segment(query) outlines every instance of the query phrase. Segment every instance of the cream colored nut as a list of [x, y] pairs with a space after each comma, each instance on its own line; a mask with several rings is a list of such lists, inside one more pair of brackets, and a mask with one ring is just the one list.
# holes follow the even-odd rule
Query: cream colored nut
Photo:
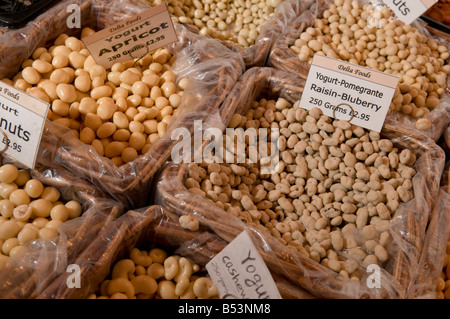
[[6, 240], [5, 241], [2, 246], [2, 252], [6, 255], [10, 255], [10, 252], [16, 247], [20, 245], [18, 239], [16, 238], [10, 238]]
[[22, 70], [22, 76], [24, 80], [33, 85], [38, 83], [40, 81], [41, 77], [38, 71], [32, 67], [27, 67]]
[[122, 259], [117, 262], [116, 263], [113, 268], [111, 274], [111, 278], [113, 279], [120, 278], [124, 278], [128, 280], [130, 279], [131, 275], [133, 275], [135, 271], [135, 264], [133, 260], [129, 259]]
[[33, 216], [40, 217], [48, 217], [50, 216], [50, 212], [53, 207], [52, 202], [49, 202], [51, 201], [44, 199], [40, 198], [35, 200], [34, 200], [28, 205], [30, 206], [32, 210]]
[[37, 234], [38, 230], [32, 227], [24, 227], [18, 234], [17, 238], [20, 245], [24, 245], [29, 242], [37, 238]]
[[44, 189], [44, 187], [42, 183], [38, 180], [34, 179], [31, 179], [25, 184], [24, 189], [30, 198], [38, 198], [42, 193]]
[[385, 249], [382, 245], [377, 245], [374, 250], [374, 253], [377, 258], [382, 262], [386, 261], [388, 257], [387, 253]]
[[45, 224], [44, 228], [50, 228], [55, 230], [59, 232], [59, 229], [58, 231], [59, 226], [63, 224], [64, 222], [60, 220], [56, 219], [54, 219]]
[[11, 183], [15, 181], [15, 180], [18, 176], [18, 172], [19, 172], [18, 168], [11, 164], [5, 164], [0, 167], [0, 182], [3, 183]]
[[45, 240], [50, 239], [52, 239], [58, 236], [59, 234], [57, 230], [50, 228], [41, 228], [38, 232], [38, 238], [45, 239]]
[[177, 299], [180, 297], [175, 294], [175, 285], [172, 281], [168, 280], [160, 280], [158, 284], [157, 292], [159, 296], [163, 299]]
[[175, 277], [179, 270], [179, 265], [177, 259], [173, 256], [171, 256], [164, 260], [165, 277], [167, 280], [171, 280]]
[[156, 263], [163, 264], [164, 262], [167, 257], [167, 253], [163, 250], [158, 248], [154, 248], [149, 251], [149, 255], [154, 263]]
[[7, 199], [8, 198], [10, 197], [11, 193], [18, 189], [18, 186], [14, 183], [0, 183], [0, 196]]
[[65, 222], [69, 217], [69, 212], [68, 208], [64, 205], [59, 205], [52, 207], [52, 209], [50, 211], [50, 217], [55, 220], [59, 220], [63, 222]]
[[30, 203], [30, 198], [24, 189], [17, 189], [10, 193], [9, 199], [15, 206], [24, 205], [26, 205]]
[[20, 221], [25, 221], [25, 222], [29, 220], [32, 214], [32, 209], [26, 204], [24, 205], [20, 205], [14, 208], [13, 213], [15, 220]]
[[55, 69], [50, 75], [50, 81], [51, 81], [57, 84], [66, 84], [70, 82], [70, 75], [63, 69]]
[[118, 277], [120, 278], [111, 279], [106, 287], [106, 292], [108, 296], [112, 296], [114, 294], [118, 292], [124, 293], [128, 298], [129, 299], [134, 299], [135, 297], [135, 292], [133, 284], [127, 279], [126, 278]]
[[199, 228], [199, 221], [193, 217], [189, 215], [183, 215], [179, 217], [179, 222], [182, 228], [188, 229], [192, 231], [197, 231]]
[[197, 279], [196, 279], [194, 283], [193, 290], [195, 295], [199, 298], [210, 298], [218, 295], [218, 293], [217, 289], [210, 278], [205, 277], [201, 277]]
[[45, 187], [41, 195], [41, 198], [44, 199], [48, 200], [53, 203], [57, 201], [61, 195], [60, 191], [56, 188], [52, 186], [49, 186]]
[[145, 266], [143, 267], [147, 267], [150, 266], [152, 262], [152, 258], [151, 257], [147, 255], [147, 252], [139, 250], [138, 248], [133, 248], [131, 252], [130, 253], [130, 258], [135, 264]]
[[6, 240], [13, 237], [16, 237], [20, 230], [20, 227], [16, 221], [12, 220], [8, 220], [0, 224], [0, 239], [2, 240]]
[[164, 272], [165, 274], [164, 267], [162, 264], [154, 262], [147, 268], [147, 275], [155, 279], [156, 280], [161, 278], [164, 277]]
[[158, 285], [155, 279], [149, 276], [145, 275], [139, 275], [130, 280], [132, 285], [133, 285], [134, 289], [134, 293], [137, 294], [142, 293], [150, 295], [154, 294], [157, 291]]
[[56, 89], [56, 93], [61, 101], [68, 103], [72, 103], [72, 102], [76, 101], [77, 97], [76, 89], [75, 88], [72, 84], [61, 83], [57, 85]]
[[3, 217], [8, 218], [13, 216], [14, 205], [11, 201], [7, 199], [4, 199], [0, 201], [0, 213]]

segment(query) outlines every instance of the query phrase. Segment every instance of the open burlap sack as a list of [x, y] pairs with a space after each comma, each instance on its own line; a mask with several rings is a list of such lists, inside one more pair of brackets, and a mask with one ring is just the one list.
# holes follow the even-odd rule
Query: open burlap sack
[[[172, 70], [176, 75], [178, 80], [184, 77], [188, 78], [190, 82], [184, 93], [177, 117], [169, 127], [166, 135], [157, 142], [142, 156], [133, 161], [118, 167], [110, 159], [98, 155], [94, 148], [81, 142], [70, 130], [58, 124], [47, 122], [44, 130], [37, 162], [50, 166], [61, 166], [81, 176], [112, 196], [132, 207], [143, 207], [147, 201], [147, 194], [153, 175], [168, 158], [173, 142], [170, 137], [172, 128], [183, 127], [191, 130], [194, 119], [206, 119], [210, 113], [217, 109], [245, 67], [240, 55], [228, 49], [216, 40], [200, 36], [190, 32], [182, 25], [176, 24], [175, 27], [179, 41], [167, 47], [177, 59]], [[69, 29], [66, 23], [69, 13], [66, 12], [68, 4], [77, 4], [81, 7], [82, 27], [89, 26], [98, 30], [150, 8], [144, 1], [121, 0], [112, 2], [106, 1], [81, 1], [65, 0], [22, 28], [0, 35], [0, 56], [15, 56], [1, 61], [0, 66], [0, 77], [10, 76], [17, 71], [20, 65], [33, 51], [37, 47], [46, 43], [65, 31], [69, 35], [77, 35], [81, 29]]]
[[[245, 230], [249, 231], [262, 257], [271, 271], [284, 276], [300, 287], [321, 298], [416, 298], [432, 295], [434, 291], [428, 291], [429, 283], [437, 278], [423, 277], [419, 262], [423, 258], [437, 267], [438, 261], [423, 256], [438, 256], [442, 248], [439, 244], [448, 233], [448, 216], [441, 210], [446, 207], [441, 201], [437, 201], [440, 177], [444, 166], [444, 153], [431, 139], [417, 131], [405, 129], [399, 124], [386, 123], [381, 133], [382, 137], [390, 139], [396, 148], [412, 150], [418, 157], [414, 167], [417, 172], [413, 179], [414, 199], [400, 205], [390, 223], [390, 232], [393, 239], [388, 252], [389, 256], [387, 264], [381, 271], [381, 289], [370, 289], [366, 283], [369, 275], [363, 265], [359, 265], [363, 275], [360, 282], [345, 279], [314, 261], [283, 245], [264, 229], [246, 224], [238, 218], [227, 213], [202, 197], [188, 192], [184, 184], [187, 171], [187, 164], [176, 164], [169, 162], [165, 167], [157, 184], [156, 202], [165, 209], [179, 215], [189, 215], [198, 220], [201, 225], [212, 230], [228, 243]], [[242, 114], [261, 93], [267, 98], [281, 97], [292, 103], [300, 99], [304, 81], [294, 75], [269, 68], [253, 68], [245, 73], [239, 80], [221, 108], [221, 117], [227, 124], [234, 112]], [[439, 220], [439, 224], [429, 222]], [[205, 141], [204, 146], [210, 141]]]

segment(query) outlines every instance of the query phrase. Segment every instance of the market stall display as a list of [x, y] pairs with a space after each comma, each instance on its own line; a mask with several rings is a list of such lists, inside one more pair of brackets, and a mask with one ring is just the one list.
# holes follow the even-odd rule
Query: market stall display
[[320, 54], [399, 76], [399, 83], [391, 103], [389, 117], [423, 131], [437, 141], [448, 121], [449, 97], [445, 90], [447, 75], [450, 71], [448, 41], [433, 39], [420, 25], [410, 26], [392, 18], [388, 8], [379, 9], [366, 2], [336, 0], [338, 1], [315, 2], [317, 14], [311, 14], [312, 10], [298, 17], [292, 27], [288, 27], [274, 45], [270, 54], [268, 64], [282, 70], [292, 72], [306, 79], [313, 54]]
[[[413, 260], [419, 261], [429, 218], [433, 213], [433, 197], [439, 190], [438, 186], [444, 163], [443, 151], [421, 133], [400, 135], [401, 128], [386, 124], [381, 135], [352, 126], [346, 121], [332, 121], [318, 110], [306, 111], [298, 108], [290, 109], [301, 93], [302, 80], [283, 72], [264, 68], [248, 70], [240, 79], [220, 110], [224, 121], [233, 127], [241, 124], [248, 128], [268, 127], [275, 118], [280, 122], [280, 160], [273, 175], [258, 175], [258, 165], [233, 164], [229, 166], [212, 164], [167, 164], [157, 185], [157, 203], [179, 215], [187, 215], [212, 229], [228, 242], [246, 228], [256, 229], [272, 246], [263, 248], [269, 268], [283, 261], [283, 266], [276, 269], [316, 296], [328, 298], [353, 297], [407, 297], [409, 282], [419, 276]], [[388, 285], [378, 292], [368, 289], [365, 283], [367, 276], [366, 266], [379, 263], [386, 271]], [[278, 96], [278, 102], [265, 100], [267, 110], [256, 102], [261, 91], [270, 96]], [[352, 169], [345, 165], [352, 157]], [[394, 148], [409, 150], [390, 153]], [[420, 221], [414, 217], [415, 213], [421, 215]], [[393, 167], [399, 167], [399, 172], [392, 171]], [[376, 190], [369, 187], [373, 184], [377, 184]], [[372, 162], [378, 169], [370, 169]], [[375, 148], [384, 154], [377, 155]], [[345, 143], [346, 135], [351, 143]]]
[[[180, 25], [176, 25], [179, 42], [151, 53], [142, 59], [138, 58], [116, 65], [110, 70], [96, 64], [78, 37], [93, 33], [93, 29], [84, 29], [84, 34], [72, 36], [70, 30], [59, 35], [51, 47], [35, 47], [30, 58], [21, 63], [21, 71], [7, 81], [17, 87], [52, 104], [48, 120], [54, 120], [58, 125], [46, 124], [46, 132], [42, 137], [43, 150], [38, 160], [45, 164], [55, 163], [79, 174], [119, 200], [128, 202], [129, 207], [143, 206], [153, 175], [169, 156], [172, 144], [170, 130], [180, 126], [190, 128], [194, 119], [206, 119], [209, 113], [218, 107], [244, 67], [241, 57], [214, 40], [191, 33]], [[135, 4], [125, 1], [115, 2], [116, 6], [103, 2], [93, 2], [92, 12], [85, 13], [95, 20], [84, 25], [99, 29], [149, 8], [144, 2]], [[42, 31], [18, 43], [26, 46], [42, 43], [59, 20], [49, 20]], [[5, 42], [1, 51], [6, 52], [9, 45], [17, 50], [19, 44], [8, 41], [24, 30], [3, 34]], [[16, 67], [9, 64], [8, 73]], [[58, 6], [54, 10], [66, 10]]]
[[[386, 6], [370, 4], [367, 0], [113, 0], [60, 0], [22, 25], [0, 25], [0, 80], [50, 105], [33, 170], [0, 150], [0, 299], [218, 299], [223, 294], [206, 265], [245, 231], [253, 243], [282, 299], [449, 299], [450, 177], [450, 81], [450, 39], [427, 22], [427, 17], [445, 24], [446, 1], [441, 1], [409, 26], [393, 18]], [[321, 108], [306, 109], [301, 104], [313, 57], [318, 54], [400, 77], [386, 117], [380, 132], [357, 126], [351, 121], [325, 115]], [[135, 56], [128, 50], [129, 60], [104, 67], [82, 40], [112, 26], [165, 2], [178, 41]], [[80, 270], [76, 285], [71, 285], [71, 265]], [[6, 111], [7, 96], [1, 95], [0, 112]], [[0, 128], [8, 147], [8, 126]], [[31, 1], [17, 5], [44, 4], [48, 1]]]
[[227, 2], [199, 0], [195, 1], [177, 1], [147, 0], [152, 6], [165, 2], [168, 6], [169, 12], [173, 14], [173, 21], [188, 26], [194, 32], [220, 40], [224, 45], [241, 54], [247, 68], [264, 65], [266, 61], [270, 48], [283, 29], [297, 16], [303, 12], [308, 11], [313, 1], [307, 0], [302, 1], [292, 0], [247, 1], [239, 0]]

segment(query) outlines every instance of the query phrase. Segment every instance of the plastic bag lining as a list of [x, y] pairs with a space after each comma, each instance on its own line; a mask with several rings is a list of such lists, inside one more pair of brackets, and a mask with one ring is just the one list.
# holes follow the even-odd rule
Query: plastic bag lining
[[57, 275], [66, 271], [66, 269], [89, 244], [96, 237], [98, 232], [121, 214], [123, 210], [122, 204], [113, 200], [106, 195], [101, 193], [90, 184], [76, 176], [76, 175], [61, 168], [57, 169], [40, 166], [31, 171], [31, 177], [40, 180], [44, 185], [56, 187], [61, 193], [61, 198], [66, 201], [73, 199], [79, 201], [82, 206], [82, 216], [66, 221], [58, 229], [60, 235], [54, 239], [46, 240], [40, 239], [32, 241], [26, 244], [27, 252], [22, 258], [10, 258], [0, 271], [0, 299], [21, 299], [34, 298], [49, 285]]
[[[166, 47], [178, 58], [172, 70], [177, 76], [177, 81], [182, 77], [188, 77], [192, 83], [184, 93], [179, 110], [179, 115], [169, 127], [166, 135], [155, 143], [148, 152], [139, 158], [118, 168], [108, 158], [99, 156], [91, 146], [83, 143], [68, 129], [58, 124], [47, 121], [45, 127], [38, 155], [38, 162], [47, 166], [60, 166], [78, 174], [119, 201], [127, 203], [129, 207], [143, 207], [148, 203], [147, 196], [152, 177], [170, 155], [170, 150], [174, 143], [170, 138], [172, 130], [183, 126], [192, 132], [193, 120], [206, 118], [217, 109], [245, 67], [241, 56], [237, 53], [227, 49], [216, 40], [191, 33], [183, 25], [174, 24], [180, 41]], [[81, 5], [82, 25], [103, 28], [151, 7], [143, 2], [131, 0], [107, 1], [81, 1], [65, 0], [40, 17], [38, 22], [31, 22], [25, 28], [0, 35], [0, 42], [4, 44], [0, 48], [0, 59], [5, 55], [11, 56], [10, 51], [17, 52], [14, 59], [0, 60], [0, 76], [12, 75], [26, 58], [31, 55], [35, 48], [54, 38], [62, 32], [73, 34], [81, 30], [69, 30], [65, 22], [67, 18], [66, 8], [70, 4], [77, 4]], [[17, 42], [8, 42], [9, 38], [20, 37]], [[36, 25], [37, 29], [32, 32], [28, 29]]]
[[[198, 219], [201, 225], [208, 227], [229, 243], [244, 229], [251, 229], [252, 237], [269, 268], [273, 271], [284, 275], [291, 281], [318, 297], [325, 298], [405, 298], [410, 291], [409, 282], [415, 278], [420, 270], [417, 266], [420, 256], [426, 252], [432, 254], [438, 251], [430, 242], [424, 243], [424, 234], [435, 238], [441, 234], [430, 235], [434, 230], [426, 227], [439, 190], [439, 182], [444, 163], [444, 152], [431, 140], [426, 135], [398, 124], [393, 125], [386, 122], [381, 135], [391, 139], [396, 147], [408, 148], [414, 151], [419, 158], [415, 165], [417, 173], [413, 179], [414, 191], [414, 199], [405, 204], [401, 204], [391, 223], [391, 231], [393, 235], [393, 243], [389, 252], [389, 262], [381, 271], [381, 289], [369, 289], [365, 284], [369, 274], [361, 264], [362, 282], [357, 283], [339, 277], [330, 270], [283, 245], [270, 235], [267, 230], [245, 224], [238, 218], [230, 215], [199, 196], [189, 193], [183, 184], [187, 167], [187, 164], [168, 163], [158, 179], [156, 198], [156, 203], [176, 214], [188, 214]], [[259, 93], [265, 90], [273, 77], [280, 86], [286, 83], [300, 91], [304, 81], [297, 77], [297, 82], [292, 82], [292, 74], [265, 68], [248, 70], [241, 78], [225, 101], [221, 109], [224, 121], [228, 121], [236, 109], [242, 112]], [[296, 99], [289, 96], [292, 92], [279, 90], [279, 96], [291, 101]], [[242, 97], [246, 104], [237, 98]], [[244, 97], [250, 97], [247, 101]]]
[[[316, 18], [321, 17], [323, 13], [333, 1], [329, 0], [316, 0], [312, 6], [306, 11], [301, 14], [289, 25], [283, 30], [280, 37], [274, 43], [269, 54], [267, 65], [286, 72], [293, 73], [302, 78], [307, 79], [310, 66], [309, 63], [300, 61], [297, 56], [290, 48], [301, 33], [305, 31], [308, 27], [313, 26]], [[446, 126], [450, 121], [450, 93], [448, 87], [450, 82], [448, 77], [446, 92], [440, 101], [439, 105], [429, 112], [425, 117], [431, 121], [432, 125], [430, 129], [421, 131], [437, 142]], [[408, 115], [405, 115], [400, 112], [388, 112], [387, 119], [391, 119], [415, 129], [417, 120]], [[431, 34], [418, 20], [411, 25], [416, 28], [423, 34], [450, 48], [449, 42], [445, 39]], [[363, 4], [370, 0], [357, 0]]]

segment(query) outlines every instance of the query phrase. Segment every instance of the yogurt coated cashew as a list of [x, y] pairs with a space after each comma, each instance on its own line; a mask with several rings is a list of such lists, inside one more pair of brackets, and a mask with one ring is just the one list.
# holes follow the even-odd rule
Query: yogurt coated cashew
[[130, 253], [130, 259], [137, 265], [141, 265], [145, 267], [146, 267], [150, 266], [152, 262], [152, 258], [146, 254], [148, 253], [144, 251], [140, 251], [139, 249], [135, 248], [134, 247]]
[[124, 278], [129, 279], [132, 274], [134, 274], [135, 270], [135, 263], [130, 259], [122, 259], [114, 265], [113, 270], [112, 268], [111, 278], [115, 279], [118, 278]]

